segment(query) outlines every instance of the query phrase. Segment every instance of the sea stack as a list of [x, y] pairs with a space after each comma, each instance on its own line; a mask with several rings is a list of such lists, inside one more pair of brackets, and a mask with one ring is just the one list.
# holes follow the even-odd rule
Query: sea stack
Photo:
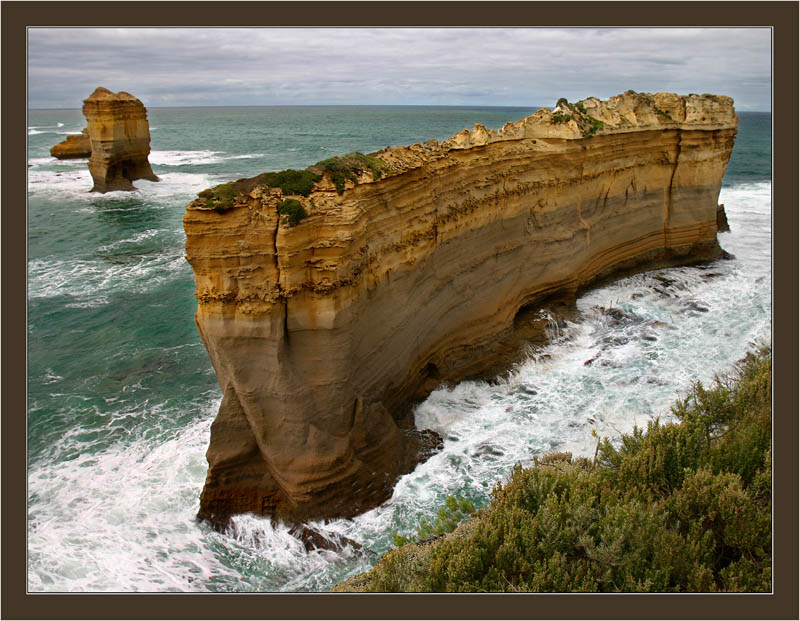
[[578, 292], [594, 283], [633, 272], [716, 259], [722, 252], [717, 240], [717, 199], [739, 122], [729, 96], [627, 93], [602, 101], [593, 97], [572, 104], [565, 100], [496, 131], [477, 125], [446, 140], [385, 149], [369, 156], [354, 154], [300, 171], [265, 174], [205, 191], [187, 207], [184, 219], [187, 258], [194, 271], [198, 307], [195, 320], [218, 377], [224, 399], [211, 429], [207, 474], [199, 515], [219, 525], [236, 513], [266, 514], [292, 522], [355, 515], [389, 499], [395, 481], [430, 449], [436, 438], [414, 431], [410, 407], [442, 382], [455, 382], [494, 367], [523, 328], [525, 313], [555, 299], [573, 303]]
[[50, 155], [58, 159], [72, 159], [89, 158], [91, 155], [91, 141], [86, 127], [80, 134], [76, 134], [68, 135], [65, 140], [51, 147]]
[[98, 87], [83, 103], [83, 113], [87, 120], [87, 128], [91, 144], [91, 155], [89, 161], [89, 169], [94, 183], [92, 191], [101, 192], [124, 190], [131, 191], [136, 189], [131, 182], [140, 179], [158, 181], [152, 170], [148, 160], [150, 149], [150, 135], [146, 109], [139, 99], [126, 92], [113, 93], [102, 87]]

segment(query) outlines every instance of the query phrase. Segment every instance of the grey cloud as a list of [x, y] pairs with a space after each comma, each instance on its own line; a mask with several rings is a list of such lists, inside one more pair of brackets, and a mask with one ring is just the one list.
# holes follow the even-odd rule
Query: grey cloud
[[628, 89], [723, 93], [734, 96], [740, 109], [770, 109], [770, 31], [766, 29], [497, 29], [493, 28], [353, 29], [330, 28], [186, 29], [33, 29], [29, 30], [29, 106], [34, 107], [76, 107], [98, 85], [134, 93], [148, 105], [245, 105], [310, 103], [394, 104], [411, 103], [510, 105], [550, 105], [559, 97], [609, 96]]

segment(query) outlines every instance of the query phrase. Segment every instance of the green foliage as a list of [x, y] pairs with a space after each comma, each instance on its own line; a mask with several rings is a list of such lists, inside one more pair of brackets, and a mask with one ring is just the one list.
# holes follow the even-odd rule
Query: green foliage
[[204, 190], [197, 195], [206, 200], [207, 204], [220, 212], [233, 208], [236, 196], [248, 194], [255, 186], [264, 185], [276, 188], [280, 188], [285, 195], [297, 195], [308, 196], [312, 190], [315, 183], [321, 179], [319, 175], [307, 170], [302, 171], [289, 169], [285, 171], [264, 173], [252, 178], [245, 178], [219, 185], [213, 188]]
[[673, 120], [670, 114], [669, 114], [662, 110], [657, 107], [654, 107], [656, 113], [668, 119], [669, 120]]
[[295, 226], [304, 218], [308, 215], [300, 202], [295, 199], [284, 199], [278, 206], [277, 210], [278, 214], [284, 216], [283, 221], [291, 226]]
[[[324, 160], [304, 170], [288, 169], [276, 172], [263, 173], [255, 177], [240, 179], [199, 192], [198, 197], [205, 199], [206, 203], [220, 212], [233, 208], [236, 195], [245, 195], [258, 186], [267, 186], [271, 188], [279, 188], [285, 196], [309, 196], [313, 190], [316, 183], [320, 181], [325, 173], [329, 174], [337, 190], [340, 194], [344, 191], [346, 180], [358, 184], [358, 176], [368, 171], [372, 174], [373, 179], [378, 180], [390, 170], [389, 166], [377, 157], [356, 152], [343, 156], [338, 156]], [[287, 213], [290, 222], [295, 224], [307, 214], [293, 206], [291, 213]]]
[[557, 107], [566, 108], [570, 110], [572, 114], [567, 114], [560, 112], [554, 113], [552, 118], [554, 123], [564, 123], [574, 119], [578, 126], [584, 136], [593, 136], [596, 132], [604, 127], [604, 123], [598, 119], [588, 114], [585, 107], [581, 101], [574, 104], [569, 103], [567, 100], [562, 98], [558, 102]]
[[359, 175], [367, 171], [371, 172], [373, 179], [379, 180], [388, 168], [383, 161], [375, 157], [357, 152], [341, 156], [336, 156], [319, 162], [308, 169], [321, 175], [325, 173], [329, 174], [339, 194], [343, 193], [346, 181], [351, 181], [357, 185]]
[[[678, 422], [665, 424], [655, 420], [612, 443], [606, 439], [599, 444], [596, 463], [566, 454], [553, 454], [536, 460], [532, 468], [515, 467], [508, 482], [493, 489], [491, 507], [476, 513], [458, 531], [424, 543], [406, 545], [390, 553], [364, 579], [368, 589], [394, 591], [670, 592], [771, 591], [771, 353], [766, 349], [745, 358], [733, 378], [718, 379], [710, 389], [698, 384], [671, 408]], [[448, 531], [465, 516], [457, 499], [449, 499], [433, 525], [423, 522], [418, 533], [420, 540]]]
[[605, 124], [597, 118], [587, 115], [582, 119], [584, 122], [582, 129], [585, 135], [594, 135], [598, 130], [603, 128]]
[[285, 195], [300, 195], [307, 197], [311, 192], [315, 183], [321, 179], [321, 176], [309, 170], [300, 170], [288, 169], [279, 172], [267, 173], [260, 176], [267, 185], [274, 188], [280, 188]]
[[201, 198], [204, 198], [209, 205], [218, 211], [225, 211], [233, 207], [235, 198], [238, 193], [233, 182], [218, 185], [210, 189], [204, 190], [197, 195]]
[[396, 546], [405, 545], [409, 543], [427, 541], [451, 532], [471, 514], [475, 512], [475, 508], [472, 502], [461, 497], [449, 496], [445, 501], [445, 505], [438, 510], [436, 518], [432, 524], [426, 519], [422, 518], [416, 537], [405, 537], [393, 532], [393, 539]]

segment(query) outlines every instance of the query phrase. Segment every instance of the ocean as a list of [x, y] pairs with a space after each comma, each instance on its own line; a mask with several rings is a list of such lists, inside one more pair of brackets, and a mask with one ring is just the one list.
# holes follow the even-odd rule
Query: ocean
[[[286, 168], [302, 168], [333, 155], [445, 138], [478, 121], [493, 129], [522, 118], [539, 107], [295, 107], [150, 108], [151, 164], [161, 182], [136, 181], [137, 192], [93, 195], [86, 160], [59, 161], [49, 156], [49, 148], [85, 126], [80, 110], [30, 110], [28, 118], [28, 241], [27, 584], [30, 592], [200, 592], [327, 591], [339, 581], [369, 569], [392, 544], [392, 534], [411, 535], [422, 517], [431, 520], [448, 495], [459, 495], [485, 506], [490, 490], [516, 465], [553, 450], [592, 456], [596, 442], [591, 433], [615, 438], [654, 417], [669, 420], [670, 405], [698, 379], [706, 384], [760, 344], [771, 344], [771, 114], [740, 112], [739, 133], [718, 201], [725, 204], [731, 231], [719, 235], [721, 246], [736, 258], [703, 266], [666, 269], [632, 276], [588, 292], [578, 300], [579, 318], [561, 327], [553, 322], [548, 345], [533, 350], [495, 383], [470, 381], [439, 388], [414, 410], [417, 427], [437, 429], [444, 438], [444, 449], [398, 482], [390, 501], [354, 519], [311, 524], [323, 533], [340, 533], [362, 544], [368, 552], [309, 551], [282, 526], [251, 515], [237, 516], [230, 531], [222, 534], [195, 520], [205, 475], [210, 426], [221, 399], [219, 386], [193, 321], [196, 304], [192, 272], [184, 257], [183, 209], [202, 189], [233, 179]], [[599, 310], [611, 306], [624, 311], [617, 320]]]

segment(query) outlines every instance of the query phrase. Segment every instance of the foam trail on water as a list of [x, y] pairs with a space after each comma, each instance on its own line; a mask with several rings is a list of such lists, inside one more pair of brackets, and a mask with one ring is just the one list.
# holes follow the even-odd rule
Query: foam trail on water
[[149, 161], [153, 164], [167, 166], [200, 165], [205, 164], [217, 164], [224, 161], [242, 159], [250, 159], [262, 157], [261, 153], [235, 155], [222, 152], [206, 150], [192, 151], [183, 151], [173, 150], [171, 151], [152, 151], [149, 156]]
[[183, 273], [187, 272], [187, 267], [181, 250], [178, 246], [169, 252], [152, 255], [131, 255], [117, 259], [116, 264], [100, 259], [73, 259], [69, 260], [47, 259], [36, 259], [29, 262], [28, 267], [29, 286], [28, 295], [30, 299], [66, 296], [79, 299], [84, 298], [102, 297], [113, 291], [120, 290], [140, 292], [154, 288], [174, 276], [176, 272]]

